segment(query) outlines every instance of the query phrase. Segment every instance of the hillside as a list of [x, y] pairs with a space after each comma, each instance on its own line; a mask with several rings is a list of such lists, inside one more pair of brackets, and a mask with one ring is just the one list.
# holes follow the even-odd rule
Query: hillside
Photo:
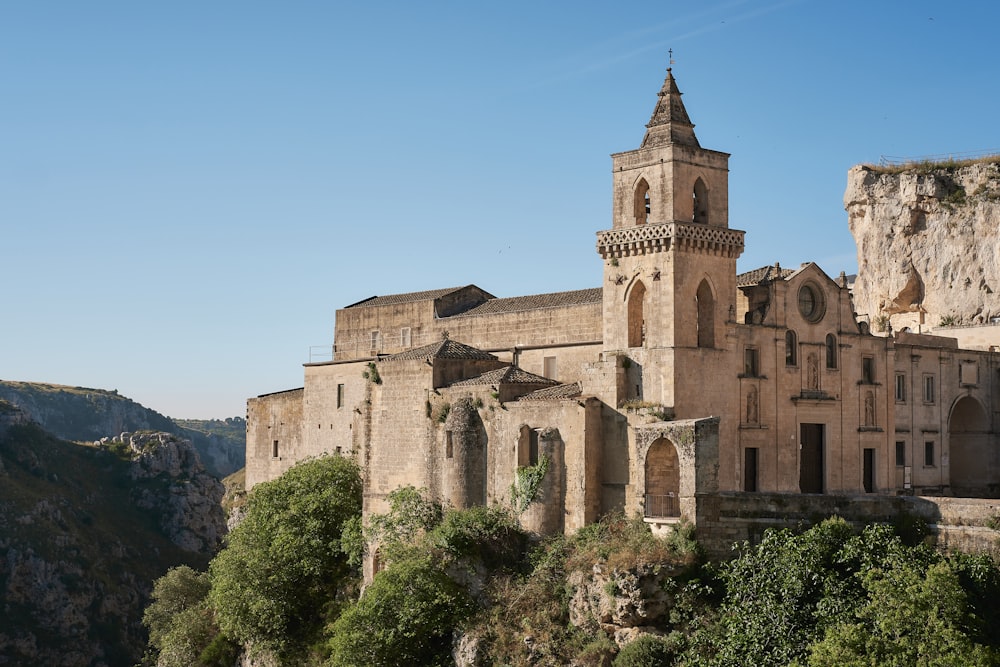
[[150, 430], [167, 432], [191, 440], [207, 470], [220, 479], [245, 466], [245, 421], [241, 416], [224, 420], [174, 420], [142, 405], [112, 390], [7, 380], [0, 382], [0, 399], [6, 400], [18, 407], [49, 432], [62, 439], [80, 442], [92, 441], [126, 432]]
[[149, 432], [94, 445], [76, 444], [53, 436], [7, 402], [0, 401], [0, 583], [4, 604], [0, 613], [0, 658], [0, 664], [77, 666], [94, 665], [133, 665], [142, 655], [146, 635], [140, 621], [154, 580], [171, 567], [185, 563], [202, 569], [219, 545], [226, 526], [221, 506], [222, 485], [203, 471], [189, 444], [170, 435]]
[[988, 323], [1000, 314], [1000, 234], [1000, 158], [994, 157], [963, 162], [922, 162], [894, 167], [856, 166], [850, 170], [844, 200], [851, 231], [857, 245], [859, 270], [854, 289], [856, 311], [870, 316], [874, 330], [883, 330], [889, 321], [897, 332], [907, 325], [915, 331], [940, 325]]

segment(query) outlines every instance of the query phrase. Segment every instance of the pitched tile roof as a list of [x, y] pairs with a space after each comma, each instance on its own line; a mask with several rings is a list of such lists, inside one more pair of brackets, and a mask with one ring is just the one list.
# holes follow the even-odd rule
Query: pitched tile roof
[[796, 270], [788, 269], [783, 269], [778, 265], [770, 265], [742, 273], [737, 275], [737, 287], [756, 285], [777, 279], [784, 279], [791, 275]]
[[384, 359], [391, 361], [400, 360], [409, 360], [430, 358], [453, 359], [464, 359], [497, 360], [496, 356], [457, 341], [449, 339], [443, 339], [434, 343], [389, 356]]
[[503, 384], [542, 384], [557, 385], [556, 381], [523, 370], [515, 366], [508, 366], [493, 370], [475, 377], [455, 382], [448, 386], [498, 385]]
[[551, 387], [540, 389], [520, 397], [519, 401], [532, 400], [556, 400], [574, 398], [579, 397], [582, 392], [581, 385], [577, 382], [566, 384], [561, 384]]
[[389, 305], [424, 300], [432, 300], [452, 293], [464, 288], [462, 287], [454, 287], [449, 288], [380, 296], [373, 296], [344, 307], [349, 308], [379, 306]]
[[493, 298], [480, 305], [452, 317], [459, 317], [503, 313], [519, 312], [539, 309], [598, 303], [602, 302], [603, 288], [591, 288], [587, 289], [534, 295], [504, 298]]

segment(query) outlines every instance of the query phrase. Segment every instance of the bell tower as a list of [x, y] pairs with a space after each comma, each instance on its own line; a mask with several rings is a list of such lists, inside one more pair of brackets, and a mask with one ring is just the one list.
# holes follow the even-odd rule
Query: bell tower
[[613, 210], [612, 229], [597, 233], [597, 250], [604, 261], [604, 348], [607, 354], [625, 355], [638, 366], [656, 370], [640, 374], [629, 381], [629, 398], [658, 401], [676, 408], [678, 419], [711, 413], [685, 414], [683, 393], [674, 390], [680, 380], [701, 378], [714, 367], [725, 368], [725, 324], [732, 320], [736, 294], [736, 261], [744, 247], [744, 232], [728, 228], [728, 153], [701, 148], [671, 70], [669, 69], [639, 149], [613, 154]]

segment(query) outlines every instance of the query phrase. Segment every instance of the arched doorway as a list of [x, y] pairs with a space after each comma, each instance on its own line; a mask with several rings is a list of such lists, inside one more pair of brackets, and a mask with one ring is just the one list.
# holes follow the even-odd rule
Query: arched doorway
[[1000, 482], [993, 466], [992, 440], [988, 418], [984, 409], [978, 400], [970, 396], [964, 396], [953, 405], [949, 422], [950, 446], [950, 484], [955, 495], [986, 495], [990, 493], [990, 487]]
[[632, 288], [628, 298], [627, 314], [628, 318], [628, 347], [643, 347], [645, 340], [644, 299], [646, 291], [644, 284], [638, 280]]
[[680, 482], [679, 459], [675, 446], [667, 438], [658, 438], [650, 447], [647, 453], [645, 463], [645, 517], [675, 517], [681, 515], [678, 500]]

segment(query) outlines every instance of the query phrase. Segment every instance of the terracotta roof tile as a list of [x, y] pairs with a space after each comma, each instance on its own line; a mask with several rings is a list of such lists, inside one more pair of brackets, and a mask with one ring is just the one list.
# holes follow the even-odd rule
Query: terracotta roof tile
[[458, 317], [517, 312], [541, 309], [598, 303], [602, 303], [603, 293], [602, 288], [592, 288], [588, 289], [514, 297], [491, 299], [482, 304], [462, 313], [452, 316]]
[[350, 308], [380, 306], [434, 299], [444, 296], [462, 289], [462, 287], [454, 287], [441, 289], [380, 296], [373, 296], [344, 307], [345, 309]]
[[551, 387], [540, 389], [525, 395], [518, 399], [522, 401], [529, 400], [557, 400], [575, 398], [580, 396], [582, 392], [580, 384], [576, 383], [561, 384]]
[[386, 357], [386, 361], [423, 359], [428, 358], [496, 360], [496, 356], [465, 344], [449, 339], [443, 339], [434, 343]]
[[779, 278], [783, 280], [795, 272], [791, 269], [783, 269], [779, 266], [775, 265], [770, 265], [746, 272], [737, 275], [737, 286], [742, 287], [756, 285], [774, 280]]
[[493, 370], [475, 377], [455, 382], [448, 386], [498, 385], [505, 384], [544, 384], [557, 385], [556, 381], [523, 370], [515, 366], [508, 366]]

